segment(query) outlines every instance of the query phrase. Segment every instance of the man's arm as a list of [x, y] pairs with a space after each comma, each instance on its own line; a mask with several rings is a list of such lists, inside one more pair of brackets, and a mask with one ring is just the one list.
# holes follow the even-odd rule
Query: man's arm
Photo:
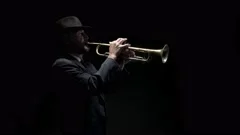
[[92, 94], [97, 94], [95, 93], [103, 92], [104, 88], [102, 87], [105, 86], [114, 81], [118, 75], [117, 75], [120, 70], [119, 64], [113, 59], [111, 58], [107, 58], [102, 64], [99, 70], [93, 75], [90, 74], [84, 71], [84, 69], [79, 68], [79, 67], [70, 61], [66, 59], [61, 59], [55, 62], [54, 66], [53, 64], [53, 69], [55, 69], [56, 73], [63, 75], [62, 77], [63, 77], [67, 80], [69, 80], [73, 82], [78, 87], [86, 89]]

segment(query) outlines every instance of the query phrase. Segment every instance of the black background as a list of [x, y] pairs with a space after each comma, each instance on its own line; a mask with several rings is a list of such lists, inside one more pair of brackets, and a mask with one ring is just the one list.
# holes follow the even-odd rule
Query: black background
[[[47, 91], [52, 59], [52, 54], [54, 42], [54, 22], [61, 17], [72, 15], [79, 17], [83, 24], [92, 26], [94, 29], [88, 32], [91, 40], [106, 43], [119, 37], [127, 37], [132, 46], [156, 49], [162, 48], [164, 44], [168, 44], [170, 48], [170, 55], [167, 64], [162, 64], [159, 57], [154, 57], [152, 61], [146, 64], [138, 63], [130, 63], [127, 67], [131, 74], [127, 84], [115, 93], [107, 96], [108, 113], [109, 117], [108, 131], [109, 135], [132, 134], [150, 134], [199, 133], [240, 133], [239, 128], [239, 78], [239, 13], [237, 9], [237, 3], [209, 2], [204, 3], [196, 2], [192, 3], [184, 2], [173, 3], [161, 2], [124, 2], [80, 2], [50, 3], [8, 3], [1, 19], [2, 27], [2, 59], [1, 118], [1, 133], [14, 133], [30, 131], [36, 124], [36, 119], [42, 99]], [[90, 51], [94, 56], [94, 63], [98, 68], [104, 59], [95, 55], [95, 48]]]

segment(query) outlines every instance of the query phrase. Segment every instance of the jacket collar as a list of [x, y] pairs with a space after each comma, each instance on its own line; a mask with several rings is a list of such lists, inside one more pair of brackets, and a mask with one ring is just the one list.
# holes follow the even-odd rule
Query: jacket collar
[[70, 53], [68, 54], [74, 58], [79, 62], [83, 61], [83, 54], [78, 55], [80, 54], [78, 54]]

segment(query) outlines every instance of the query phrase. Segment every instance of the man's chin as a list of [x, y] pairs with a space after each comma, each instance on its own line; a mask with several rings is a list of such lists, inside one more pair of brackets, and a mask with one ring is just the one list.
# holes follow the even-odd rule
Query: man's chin
[[85, 52], [89, 52], [90, 51], [90, 47], [87, 45], [85, 45], [84, 48]]

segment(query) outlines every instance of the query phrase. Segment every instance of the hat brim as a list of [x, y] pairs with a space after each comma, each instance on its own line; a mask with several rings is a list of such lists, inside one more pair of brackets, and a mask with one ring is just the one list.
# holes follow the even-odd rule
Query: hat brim
[[59, 32], [63, 33], [68, 32], [75, 32], [79, 30], [88, 30], [92, 28], [91, 26], [81, 26], [79, 27], [69, 27], [61, 29]]
[[71, 30], [80, 30], [91, 29], [93, 27], [89, 26], [82, 26], [78, 27], [69, 27], [64, 29]]

